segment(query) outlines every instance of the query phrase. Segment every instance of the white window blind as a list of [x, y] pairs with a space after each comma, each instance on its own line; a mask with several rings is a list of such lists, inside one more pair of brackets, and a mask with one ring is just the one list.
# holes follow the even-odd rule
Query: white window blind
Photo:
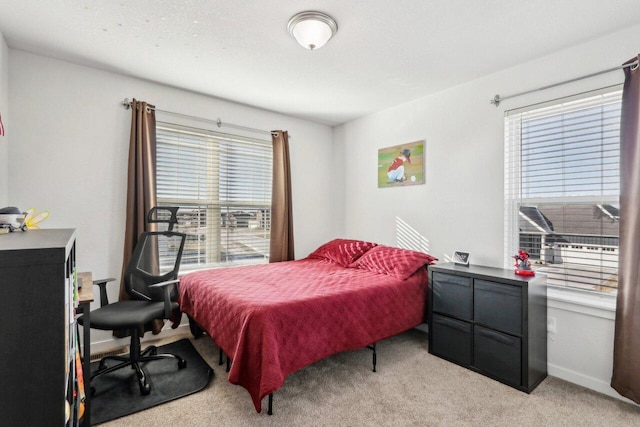
[[528, 251], [533, 268], [547, 274], [549, 284], [613, 293], [617, 287], [619, 218], [620, 156], [620, 121], [621, 91], [609, 89], [551, 103], [531, 109], [507, 112], [505, 118], [505, 248], [507, 257], [515, 255], [519, 248]]
[[159, 206], [179, 206], [177, 230], [188, 234], [181, 265], [182, 270], [229, 264], [263, 263], [268, 261], [269, 254], [272, 171], [272, 142], [268, 141], [220, 133], [162, 122], [158, 122], [156, 127], [157, 139], [157, 197]]

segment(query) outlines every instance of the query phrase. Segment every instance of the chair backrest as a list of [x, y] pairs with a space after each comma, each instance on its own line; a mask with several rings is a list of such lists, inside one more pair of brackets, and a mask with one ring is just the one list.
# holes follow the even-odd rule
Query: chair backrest
[[[186, 238], [186, 234], [172, 231], [159, 231], [157, 232], [144, 232], [140, 235], [130, 261], [125, 272], [125, 289], [130, 296], [135, 299], [159, 301], [163, 300], [163, 289], [150, 289], [149, 285], [169, 280], [177, 279], [179, 269]], [[171, 295], [173, 301], [179, 295], [175, 286]]]
[[[147, 216], [147, 223], [151, 224], [154, 223], [167, 223], [169, 232], [173, 230], [174, 225], [178, 223], [177, 214], [179, 207], [163, 206], [157, 206], [150, 209]], [[167, 213], [170, 216], [167, 219]]]

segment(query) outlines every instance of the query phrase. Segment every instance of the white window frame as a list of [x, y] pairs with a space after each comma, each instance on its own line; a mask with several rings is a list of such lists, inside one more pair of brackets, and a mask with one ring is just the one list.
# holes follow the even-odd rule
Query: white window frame
[[[528, 198], [523, 195], [521, 162], [522, 158], [520, 135], [522, 131], [519, 120], [520, 115], [550, 107], [564, 105], [579, 100], [596, 97], [618, 96], [622, 86], [618, 85], [578, 95], [505, 112], [505, 173], [504, 177], [505, 185], [504, 213], [505, 235], [504, 247], [505, 253], [505, 268], [513, 268], [514, 264], [513, 258], [520, 246], [520, 205], [527, 205], [535, 206], [546, 203], [556, 203], [563, 199], [569, 204], [579, 203], [588, 204], [610, 203], [615, 205], [619, 204], [619, 194], [613, 195], [604, 194], [598, 195], [567, 196], [557, 197], [549, 196]], [[571, 287], [566, 284], [560, 285], [551, 280], [550, 286], [558, 286], [560, 299], [564, 299], [568, 295], [577, 293], [581, 295], [578, 299], [594, 296], [599, 300], [606, 300], [608, 306], [617, 293], [615, 290], [603, 288], [599, 291], [595, 289], [582, 289], [578, 287]], [[557, 296], [555, 291], [550, 294]]]
[[[185, 207], [178, 211], [179, 222], [175, 230], [185, 232], [188, 237], [180, 272], [223, 266], [267, 263], [269, 258], [270, 220], [272, 175], [272, 142], [238, 135], [233, 135], [165, 121], [157, 121], [156, 126], [158, 150], [156, 171], [157, 179], [157, 202], [159, 206], [180, 206]], [[193, 149], [193, 159], [199, 159], [205, 168], [197, 172], [198, 180], [197, 190], [181, 190], [177, 170], [190, 162], [181, 163], [176, 158], [176, 178], [172, 178], [164, 169], [175, 160], [162, 153], [162, 146], [170, 146], [175, 149], [182, 144], [185, 148], [190, 144], [177, 140], [170, 140], [168, 133], [188, 135], [188, 138], [197, 140], [200, 145]], [[230, 185], [227, 179], [225, 188], [220, 186], [225, 184], [220, 178], [223, 168], [231, 169], [238, 164], [237, 159], [232, 152], [235, 148], [256, 153], [242, 156], [242, 167], [245, 174], [250, 175], [257, 170], [259, 184], [256, 188], [250, 185], [246, 187]], [[224, 237], [225, 233], [227, 246], [231, 239], [261, 239], [254, 251], [255, 256], [248, 253], [249, 258], [242, 259], [242, 254], [234, 254], [236, 260], [224, 260], [220, 258]], [[252, 235], [231, 237], [230, 233], [240, 231], [236, 220], [231, 227], [230, 212], [235, 210], [264, 212], [257, 220], [260, 225], [244, 232]], [[188, 219], [196, 219], [190, 224], [184, 222], [190, 207], [196, 213]], [[204, 213], [206, 223], [202, 224], [200, 212]], [[177, 188], [172, 196], [170, 188], [171, 184]], [[223, 221], [222, 214], [225, 209], [227, 221]], [[260, 167], [254, 162], [260, 161]], [[187, 156], [192, 154], [185, 150]], [[227, 247], [227, 254], [231, 250]]]

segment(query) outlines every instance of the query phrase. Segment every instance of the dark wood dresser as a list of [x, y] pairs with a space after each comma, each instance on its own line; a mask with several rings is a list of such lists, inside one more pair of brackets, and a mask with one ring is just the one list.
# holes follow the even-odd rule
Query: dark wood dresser
[[546, 279], [543, 274], [532, 277], [518, 276], [511, 270], [479, 266], [462, 266], [451, 263], [429, 266], [428, 322], [429, 326], [429, 352], [525, 392], [530, 393], [547, 375], [547, 329]]

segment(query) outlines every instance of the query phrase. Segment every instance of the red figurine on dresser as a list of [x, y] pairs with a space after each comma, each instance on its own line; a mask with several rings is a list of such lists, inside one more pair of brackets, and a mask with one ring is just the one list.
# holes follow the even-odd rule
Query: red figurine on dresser
[[523, 276], [535, 276], [535, 271], [531, 269], [529, 258], [529, 254], [525, 251], [519, 250], [517, 255], [514, 256], [515, 262], [515, 274]]

